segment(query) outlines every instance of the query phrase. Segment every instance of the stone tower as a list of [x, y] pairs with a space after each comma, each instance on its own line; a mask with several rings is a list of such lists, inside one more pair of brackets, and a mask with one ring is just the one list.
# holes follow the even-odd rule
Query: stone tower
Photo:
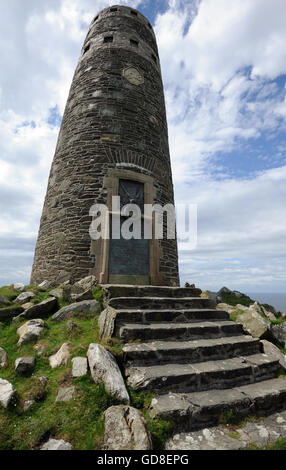
[[91, 23], [74, 76], [62, 123], [48, 184], [35, 254], [31, 282], [37, 283], [47, 279], [57, 284], [69, 279], [74, 281], [93, 273], [100, 283], [127, 284], [179, 285], [177, 245], [176, 239], [148, 240], [92, 240], [89, 233], [91, 221], [90, 208], [95, 203], [105, 204], [111, 209], [112, 196], [120, 195], [125, 203], [131, 202], [166, 205], [174, 202], [164, 95], [156, 38], [151, 25], [139, 11], [124, 6], [115, 6], [102, 10]]

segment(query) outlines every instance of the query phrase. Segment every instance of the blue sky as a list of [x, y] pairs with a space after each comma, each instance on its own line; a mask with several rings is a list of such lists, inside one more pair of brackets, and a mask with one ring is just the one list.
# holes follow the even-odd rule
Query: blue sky
[[[286, 272], [286, 133], [286, 30], [285, 26], [286, 0], [170, 0], [125, 0], [122, 4], [137, 8], [146, 15], [155, 28], [160, 55], [165, 91], [176, 202], [187, 202], [198, 205], [198, 246], [194, 251], [180, 251], [180, 270], [182, 283], [188, 281], [201, 287], [215, 290], [223, 286], [251, 292], [285, 292]], [[61, 120], [73, 74], [89, 24], [97, 12], [113, 3], [105, 0], [12, 0], [0, 4], [0, 41], [1, 59], [0, 82], [0, 285], [29, 280], [40, 217], [49, 173]]]

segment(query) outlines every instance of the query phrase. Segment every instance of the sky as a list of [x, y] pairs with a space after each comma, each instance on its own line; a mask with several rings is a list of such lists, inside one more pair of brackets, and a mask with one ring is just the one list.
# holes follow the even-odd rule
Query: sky
[[[193, 251], [181, 251], [179, 256], [181, 283], [188, 281], [204, 289], [217, 290], [223, 286], [247, 292], [285, 292], [286, 272], [286, 32], [285, 24], [286, 2], [281, 0], [121, 0], [122, 5], [138, 8], [152, 23], [157, 37], [164, 83], [176, 203], [198, 204], [198, 245]], [[40, 218], [50, 169], [62, 117], [73, 75], [90, 22], [99, 11], [114, 3], [106, 0], [10, 0], [0, 5], [0, 285], [29, 281]]]

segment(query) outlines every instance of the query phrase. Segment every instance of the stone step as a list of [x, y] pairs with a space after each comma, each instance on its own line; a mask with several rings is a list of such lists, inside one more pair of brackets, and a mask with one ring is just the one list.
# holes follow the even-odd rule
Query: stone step
[[182, 451], [207, 450], [240, 450], [245, 449], [254, 443], [261, 449], [265, 446], [278, 440], [286, 438], [286, 411], [282, 410], [277, 413], [272, 414], [262, 419], [258, 417], [250, 419], [244, 418], [244, 420], [233, 428], [223, 423], [216, 426], [212, 426], [204, 427], [198, 430], [176, 433], [166, 441], [165, 450], [174, 451], [178, 450]]
[[138, 309], [142, 310], [145, 309], [161, 309], [204, 309], [213, 308], [213, 302], [209, 299], [205, 299], [198, 297], [183, 297], [179, 298], [165, 297], [120, 297], [116, 298], [111, 298], [108, 302], [109, 306], [115, 309]]
[[142, 344], [132, 343], [125, 344], [123, 348], [124, 356], [124, 362], [127, 366], [148, 365], [174, 363], [197, 363], [209, 360], [220, 360], [243, 355], [253, 355], [262, 352], [262, 346], [259, 340], [247, 335], [243, 335], [236, 337], [229, 337], [214, 339], [208, 339], [188, 341], [156, 341]]
[[151, 390], [157, 393], [178, 392], [195, 392], [208, 390], [213, 388], [218, 389], [222, 389], [245, 385], [258, 381], [270, 379], [276, 377], [279, 369], [279, 361], [264, 354], [255, 354], [257, 355], [243, 356], [225, 360], [211, 361], [189, 364], [171, 364], [142, 367], [132, 367], [126, 368], [126, 376], [128, 376], [128, 383], [136, 390]]
[[234, 322], [224, 320], [226, 321], [186, 323], [163, 323], [141, 324], [125, 324], [118, 327], [116, 334], [123, 342], [127, 342], [136, 340], [149, 341], [160, 339], [166, 340], [170, 339], [183, 340], [190, 340], [209, 339], [230, 336], [236, 336], [244, 334], [242, 325]]
[[229, 314], [225, 311], [213, 309], [192, 309], [172, 310], [168, 309], [154, 310], [122, 309], [116, 311], [116, 323], [139, 323], [144, 324], [154, 322], [177, 322], [182, 323], [202, 321], [229, 320]]
[[192, 297], [200, 297], [201, 293], [202, 293], [201, 289], [195, 288], [168, 287], [164, 286], [146, 286], [124, 285], [110, 285], [102, 285], [104, 292], [105, 298], [108, 299], [122, 297], [162, 297], [164, 298], [169, 297], [173, 298]]
[[286, 378], [278, 378], [224, 390], [212, 389], [208, 391], [193, 393], [171, 393], [159, 396], [153, 399], [150, 410], [151, 418], [160, 417], [167, 420], [171, 420], [177, 430], [188, 431], [216, 425], [220, 422], [222, 416], [235, 416], [242, 418], [252, 415], [259, 416], [267, 416], [274, 412], [281, 410], [286, 409]]

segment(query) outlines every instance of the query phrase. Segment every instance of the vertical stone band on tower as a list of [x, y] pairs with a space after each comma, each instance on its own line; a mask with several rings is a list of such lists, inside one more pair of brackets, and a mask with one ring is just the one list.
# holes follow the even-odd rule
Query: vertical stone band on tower
[[[31, 279], [32, 284], [46, 279], [58, 284], [68, 279], [73, 281], [93, 273], [101, 283], [149, 283], [155, 285], [179, 285], [177, 243], [176, 239], [151, 240], [150, 245], [112, 245], [112, 241], [92, 241], [89, 234], [89, 228], [92, 220], [89, 214], [91, 206], [96, 203], [106, 204], [111, 208], [112, 195], [118, 195], [126, 180], [142, 189], [145, 203], [165, 205], [174, 203], [172, 176], [169, 151], [167, 123], [163, 88], [157, 44], [152, 27], [146, 18], [136, 10], [121, 6], [114, 6], [104, 10], [92, 21], [74, 76], [61, 127], [48, 185], [41, 221]], [[148, 274], [144, 271], [142, 255], [148, 251], [148, 259], [145, 263], [149, 270]], [[122, 261], [122, 256], [126, 256], [126, 265]], [[127, 253], [132, 249], [132, 257]], [[117, 257], [117, 248], [121, 258]]]

